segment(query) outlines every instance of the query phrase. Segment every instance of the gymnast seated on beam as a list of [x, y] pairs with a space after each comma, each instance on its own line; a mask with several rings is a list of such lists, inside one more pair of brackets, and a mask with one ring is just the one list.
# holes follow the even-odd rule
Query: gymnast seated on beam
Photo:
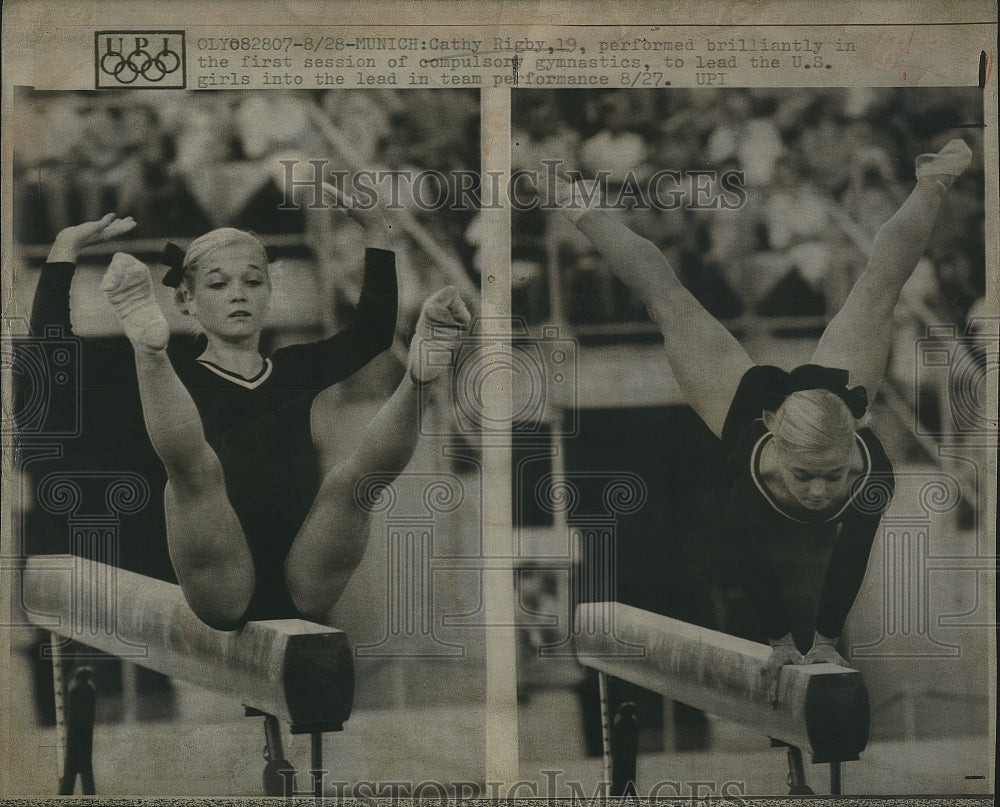
[[[176, 304], [202, 331], [196, 339], [168, 348], [169, 327], [154, 297], [149, 269], [130, 254], [115, 254], [101, 285], [133, 349], [118, 357], [121, 384], [136, 384], [148, 436], [166, 470], [165, 517], [170, 558], [186, 600], [198, 617], [212, 627], [230, 631], [253, 619], [302, 618], [323, 623], [341, 595], [366, 548], [370, 516], [354, 493], [360, 480], [373, 472], [393, 477], [408, 464], [418, 441], [418, 387], [435, 382], [449, 367], [420, 363], [422, 340], [432, 343], [435, 354], [450, 350], [471, 318], [456, 289], [446, 286], [426, 300], [416, 326], [405, 378], [367, 427], [354, 454], [321, 474], [309, 418], [312, 402], [321, 391], [353, 374], [393, 343], [397, 308], [395, 263], [382, 211], [347, 209], [364, 229], [367, 244], [362, 295], [352, 324], [324, 341], [287, 346], [264, 358], [259, 348], [272, 290], [266, 251], [255, 235], [230, 228], [216, 229], [192, 241], [186, 253], [167, 248], [165, 284], [176, 288]], [[69, 290], [79, 250], [126, 234], [136, 222], [111, 215], [65, 229], [55, 239], [36, 292], [31, 322], [34, 334], [55, 323], [70, 333]], [[321, 428], [338, 428], [329, 420]]]
[[[904, 285], [927, 247], [936, 216], [953, 180], [967, 168], [972, 152], [962, 140], [953, 140], [937, 153], [916, 157], [916, 185], [901, 207], [877, 234], [867, 265], [839, 313], [828, 324], [809, 363], [788, 373], [774, 366], [755, 365], [736, 339], [698, 303], [654, 244], [636, 234], [599, 207], [600, 198], [564, 178], [542, 175], [538, 190], [546, 207], [557, 207], [591, 240], [612, 271], [639, 297], [662, 332], [670, 366], [689, 404], [726, 448], [730, 548], [740, 561], [744, 588], [756, 606], [773, 651], [763, 670], [774, 699], [782, 665], [821, 662], [847, 665], [834, 647], [862, 583], [876, 530], [894, 492], [893, 469], [882, 445], [868, 426], [868, 404], [878, 391], [886, 366], [892, 335], [893, 311]], [[832, 549], [821, 590], [812, 645], [803, 657], [795, 643], [770, 555], [774, 547], [810, 538], [822, 537]]]
[[[104, 652], [129, 659], [142, 666], [226, 696], [290, 723], [293, 733], [338, 730], [351, 714], [354, 694], [353, 654], [343, 631], [296, 619], [258, 620], [235, 632], [218, 632], [196, 618], [177, 585], [79, 557], [42, 555], [28, 558], [22, 577], [22, 598], [29, 623]], [[78, 602], [104, 604], [80, 613]], [[110, 613], [103, 610], [113, 604], [114, 631], [108, 630]]]

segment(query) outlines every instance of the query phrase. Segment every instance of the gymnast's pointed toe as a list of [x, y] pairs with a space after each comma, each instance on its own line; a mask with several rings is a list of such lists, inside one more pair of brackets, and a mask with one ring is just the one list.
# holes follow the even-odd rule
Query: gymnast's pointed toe
[[101, 283], [101, 287], [113, 309], [126, 335], [136, 349], [148, 352], [162, 351], [166, 347], [169, 337], [169, 328], [165, 318], [156, 301], [149, 269], [139, 260], [125, 253], [115, 253]]
[[916, 178], [932, 177], [942, 182], [942, 178], [947, 178], [947, 184], [966, 169], [972, 159], [972, 150], [962, 139], [953, 139], [936, 154], [927, 153], [919, 155], [916, 159]]

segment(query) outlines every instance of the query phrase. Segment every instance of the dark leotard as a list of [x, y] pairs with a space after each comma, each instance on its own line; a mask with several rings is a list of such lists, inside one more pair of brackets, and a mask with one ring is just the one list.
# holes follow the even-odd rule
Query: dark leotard
[[[727, 458], [725, 480], [729, 495], [728, 508], [730, 545], [739, 563], [745, 591], [756, 608], [763, 627], [770, 638], [782, 637], [800, 622], [801, 614], [788, 615], [781, 578], [785, 588], [819, 592], [818, 604], [813, 596], [805, 598], [815, 602], [815, 630], [830, 638], [839, 637], [864, 577], [872, 545], [882, 516], [891, 499], [894, 488], [893, 468], [879, 440], [867, 427], [856, 432], [865, 467], [845, 505], [836, 514], [821, 514], [811, 521], [783, 513], [763, 482], [759, 466], [761, 450], [773, 437], [760, 419], [764, 410], [776, 411], [786, 396], [788, 373], [774, 366], [754, 366], [743, 375], [726, 419], [722, 436]], [[792, 559], [787, 573], [779, 575], [776, 570], [781, 558]], [[807, 643], [812, 637], [796, 636]]]
[[[368, 248], [361, 298], [352, 324], [326, 340], [281, 348], [268, 358], [257, 377], [247, 380], [198, 359], [206, 344], [203, 337], [171, 345], [167, 352], [179, 377], [190, 392], [202, 418], [206, 439], [218, 455], [224, 471], [228, 496], [244, 530], [255, 565], [256, 588], [245, 619], [299, 618], [284, 579], [284, 559], [316, 496], [320, 481], [320, 470], [312, 437], [310, 413], [316, 394], [353, 374], [393, 342], [397, 308], [397, 287], [393, 252]], [[74, 268], [73, 264], [47, 264], [42, 271], [32, 310], [32, 333], [44, 334], [46, 326], [58, 325], [70, 334], [69, 292]], [[88, 392], [130, 389], [134, 406], [139, 406], [132, 350], [108, 348], [86, 368]]]

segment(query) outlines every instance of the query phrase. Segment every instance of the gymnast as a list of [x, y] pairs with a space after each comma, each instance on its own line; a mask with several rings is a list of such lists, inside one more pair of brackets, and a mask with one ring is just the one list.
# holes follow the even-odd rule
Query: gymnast
[[[879, 440], [868, 427], [868, 403], [878, 390], [889, 353], [894, 309], [904, 285], [928, 244], [936, 215], [951, 181], [970, 163], [971, 151], [962, 140], [953, 140], [938, 153], [920, 155], [916, 161], [916, 186], [901, 207], [876, 235], [867, 265], [842, 308], [825, 329], [810, 363], [788, 372], [773, 366], [755, 365], [734, 337], [697, 302], [653, 243], [641, 237], [597, 207], [598, 199], [559, 176], [539, 188], [544, 201], [561, 209], [592, 242], [614, 272], [645, 304], [662, 333], [670, 366], [689, 404], [723, 444], [727, 459], [725, 475], [730, 541], [741, 567], [744, 588], [756, 608], [773, 651], [763, 671], [768, 697], [776, 701], [780, 667], [789, 664], [828, 662], [848, 666], [835, 647], [863, 580], [877, 527], [893, 493], [893, 468]], [[792, 546], [811, 536], [833, 542], [819, 597], [811, 648], [803, 656], [795, 643], [771, 553], [776, 546]]]
[[[272, 289], [265, 246], [252, 234], [231, 228], [218, 228], [194, 240], [185, 252], [168, 246], [164, 283], [176, 287], [175, 301], [202, 331], [197, 338], [168, 346], [169, 326], [155, 298], [148, 267], [130, 254], [115, 253], [100, 285], [132, 346], [118, 384], [135, 384], [148, 436], [168, 475], [164, 501], [168, 549], [182, 592], [195, 614], [208, 625], [223, 630], [237, 629], [249, 620], [295, 617], [324, 622], [365, 552], [370, 517], [357, 497], [357, 484], [370, 473], [395, 477], [409, 462], [418, 440], [418, 389], [446, 372], [447, 366], [420, 363], [420, 343], [428, 339], [435, 350], [447, 351], [471, 319], [455, 288], [443, 288], [426, 300], [418, 320], [404, 379], [365, 430], [351, 456], [321, 473], [309, 415], [317, 394], [355, 372], [392, 344], [396, 324], [397, 292], [394, 254], [388, 250], [388, 231], [381, 215], [355, 216], [366, 230], [364, 285], [353, 323], [326, 340], [284, 347], [264, 358], [259, 349]], [[84, 247], [120, 237], [136, 224], [108, 213], [104, 218], [64, 229], [55, 239], [36, 292], [32, 315], [33, 331], [58, 323], [70, 332], [69, 289], [78, 253]], [[316, 429], [340, 429], [341, 423], [327, 421]]]

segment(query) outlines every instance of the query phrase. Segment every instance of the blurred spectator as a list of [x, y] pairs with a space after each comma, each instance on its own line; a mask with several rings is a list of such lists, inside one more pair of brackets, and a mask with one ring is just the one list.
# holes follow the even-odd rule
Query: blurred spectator
[[903, 200], [893, 186], [893, 168], [888, 154], [880, 146], [862, 146], [855, 151], [851, 159], [849, 184], [842, 198], [843, 205], [847, 213], [869, 240], [873, 240], [881, 227], [896, 212]]
[[578, 156], [581, 167], [592, 177], [600, 171], [609, 172], [609, 186], [619, 185], [624, 182], [629, 172], [639, 167], [646, 159], [646, 140], [632, 128], [634, 124], [629, 115], [630, 108], [626, 96], [621, 92], [608, 94], [599, 107], [601, 125], [600, 130], [581, 145]]
[[513, 124], [512, 138], [513, 142], [511, 170], [541, 170], [542, 160], [563, 160], [565, 171], [576, 170], [575, 154], [580, 140], [579, 135], [568, 127], [561, 118], [550, 94], [533, 93], [531, 102], [525, 105], [524, 112]]
[[736, 167], [743, 171], [748, 185], [753, 186], [767, 185], [771, 182], [776, 161], [786, 152], [773, 118], [775, 105], [768, 96], [754, 97], [745, 91], [726, 96], [725, 121], [714, 129], [708, 139], [705, 157], [710, 167], [734, 162]]
[[359, 159], [368, 162], [373, 162], [376, 158], [377, 145], [388, 129], [391, 116], [397, 105], [388, 103], [385, 99], [364, 91], [332, 90], [324, 94], [319, 106], [336, 128], [344, 134], [353, 147]]
[[842, 100], [839, 95], [821, 94], [818, 99], [805, 110], [801, 120], [801, 133], [796, 144], [798, 152], [804, 160], [807, 170], [806, 175], [811, 178], [813, 184], [832, 194], [838, 194], [846, 187], [849, 177], [852, 152], [858, 144], [845, 136], [846, 122], [842, 113]]
[[[831, 201], [819, 187], [803, 181], [789, 159], [784, 159], [776, 165], [775, 177], [764, 208], [764, 219], [771, 271], [778, 279], [776, 286], [758, 306], [759, 311], [770, 314], [823, 313], [826, 305], [821, 298], [831, 265], [831, 251], [828, 243]], [[791, 275], [806, 286], [801, 293], [798, 284], [792, 286], [793, 292], [784, 283]]]
[[121, 216], [133, 213], [122, 204], [122, 196], [131, 201], [142, 197], [142, 164], [137, 153], [150, 132], [146, 126], [147, 117], [138, 110], [96, 103], [81, 109], [82, 123], [78, 141], [74, 150], [79, 163], [74, 172], [73, 179], [81, 200], [81, 213], [84, 220], [98, 219], [106, 210], [116, 210]]
[[[73, 151], [83, 134], [82, 106], [75, 96], [60, 95], [46, 104], [37, 94], [23, 94], [18, 97], [15, 108], [16, 129], [32, 135], [20, 138], [15, 153], [15, 165], [24, 178], [24, 196], [18, 201], [27, 206], [32, 201], [38, 202], [33, 210], [25, 209], [21, 217], [25, 225], [36, 225], [32, 230], [40, 230], [42, 234], [55, 233], [75, 222], [71, 189], [71, 180], [76, 167]], [[36, 227], [39, 214], [45, 217], [47, 227]]]
[[[312, 103], [305, 93], [283, 92], [279, 93], [253, 93], [236, 108], [234, 124], [244, 159], [261, 163], [270, 170], [270, 179], [277, 189], [284, 190], [285, 168], [282, 161], [293, 161], [303, 164], [314, 152], [318, 151], [321, 138], [310, 122], [308, 109]], [[311, 198], [301, 203], [306, 206], [312, 202]]]

